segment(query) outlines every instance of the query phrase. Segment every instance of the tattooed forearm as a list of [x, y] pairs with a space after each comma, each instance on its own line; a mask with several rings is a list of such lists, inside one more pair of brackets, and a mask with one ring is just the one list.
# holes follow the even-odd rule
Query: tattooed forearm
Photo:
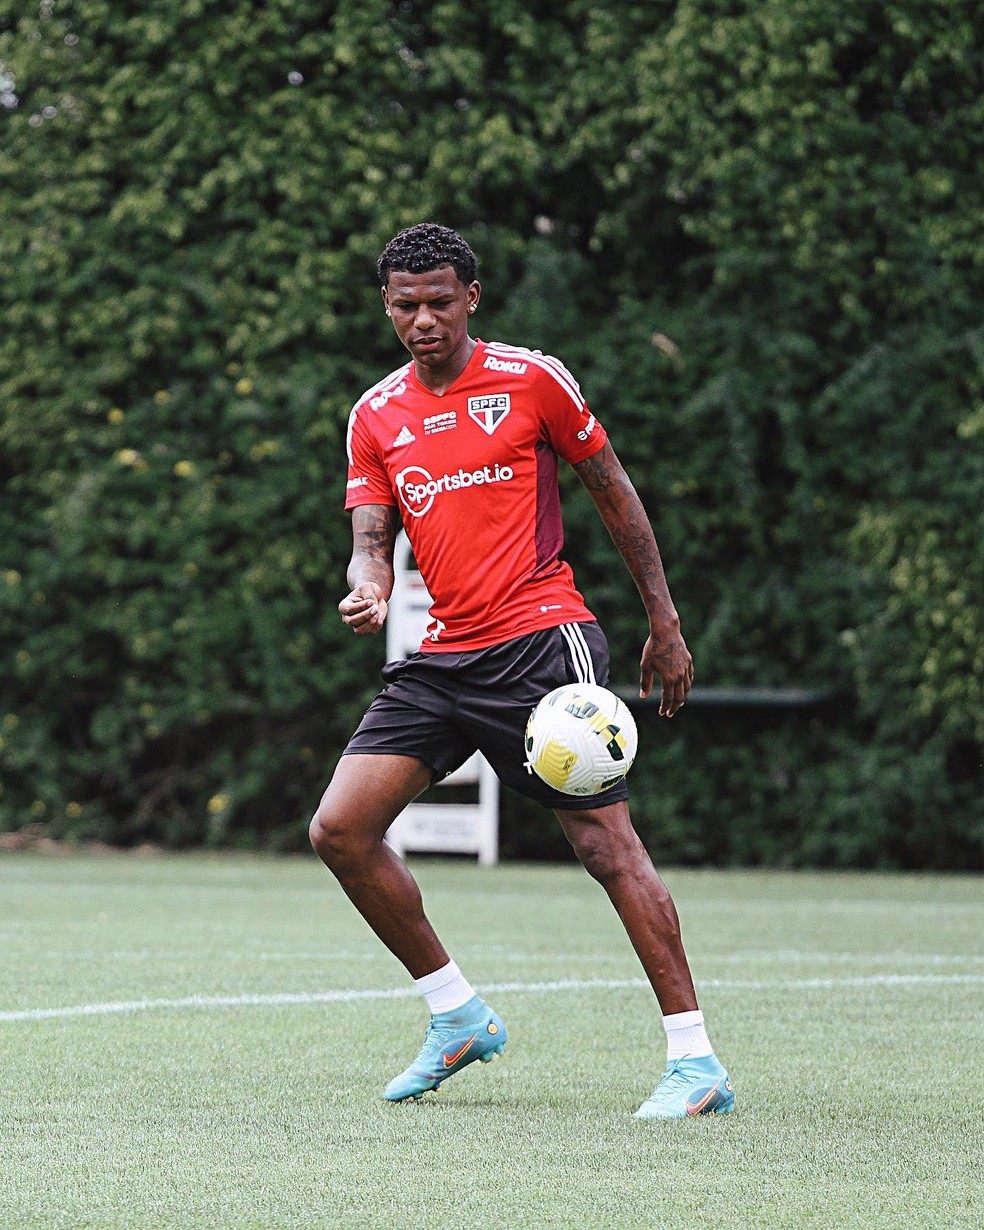
[[398, 527], [398, 514], [394, 506], [361, 506], [353, 511], [352, 523], [353, 533], [353, 553], [347, 572], [348, 583], [354, 589], [361, 584], [369, 582], [380, 586], [383, 597], [388, 598], [392, 590], [393, 580], [393, 550]]
[[574, 467], [584, 486], [596, 497], [619, 487], [623, 482], [626, 487], [631, 489], [631, 484], [620, 466], [613, 467], [614, 454], [608, 444], [599, 452]]
[[626, 525], [616, 518], [606, 519], [606, 525], [616, 547], [628, 566], [641, 591], [645, 592], [664, 580], [662, 564], [652, 530], [647, 520], [644, 528], [630, 523]]
[[660, 555], [651, 526], [636, 495], [634, 500], [626, 501], [625, 505], [607, 510], [598, 506], [613, 541], [630, 572], [642, 598], [652, 625], [664, 625], [676, 622], [676, 614], [670, 598]]
[[610, 446], [606, 444], [602, 450], [586, 461], [575, 466], [575, 470], [592, 496], [611, 537], [635, 582], [653, 626], [667, 626], [679, 622], [669, 593], [657, 544], [646, 512], [631, 482]]

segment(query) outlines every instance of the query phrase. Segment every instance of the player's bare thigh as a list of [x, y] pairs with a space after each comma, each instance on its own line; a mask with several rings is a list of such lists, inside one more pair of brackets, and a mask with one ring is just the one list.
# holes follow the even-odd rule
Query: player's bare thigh
[[641, 859], [649, 861], [645, 849], [632, 824], [628, 803], [623, 800], [602, 807], [586, 809], [555, 809], [555, 813], [567, 838], [581, 862], [590, 873], [600, 878], [623, 871]]
[[415, 757], [384, 754], [349, 754], [341, 757], [312, 821], [311, 836], [317, 849], [317, 836], [337, 838], [344, 835], [379, 842], [398, 814], [431, 783], [432, 769]]

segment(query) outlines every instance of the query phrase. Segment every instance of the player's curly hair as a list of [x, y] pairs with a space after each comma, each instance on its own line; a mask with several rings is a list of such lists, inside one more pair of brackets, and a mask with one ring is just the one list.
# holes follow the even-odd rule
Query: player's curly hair
[[467, 286], [478, 278], [478, 261], [472, 249], [456, 231], [435, 223], [418, 223], [400, 232], [385, 247], [377, 263], [377, 272], [381, 286], [386, 286], [391, 272], [425, 273], [440, 267], [450, 265], [461, 282]]

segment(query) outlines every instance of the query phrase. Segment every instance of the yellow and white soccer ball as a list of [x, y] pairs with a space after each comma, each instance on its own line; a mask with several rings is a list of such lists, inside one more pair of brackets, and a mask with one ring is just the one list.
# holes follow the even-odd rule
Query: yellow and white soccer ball
[[526, 728], [525, 744], [528, 768], [554, 789], [571, 796], [590, 796], [604, 791], [625, 777], [634, 760], [639, 745], [636, 724], [626, 704], [608, 689], [596, 684], [576, 683], [564, 685], [548, 693], [532, 710]]

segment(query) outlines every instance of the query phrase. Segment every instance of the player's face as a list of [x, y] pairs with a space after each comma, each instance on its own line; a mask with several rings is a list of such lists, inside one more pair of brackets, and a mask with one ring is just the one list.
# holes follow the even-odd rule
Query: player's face
[[392, 272], [383, 291], [383, 299], [397, 334], [420, 368], [441, 371], [464, 365], [470, 354], [468, 319], [478, 302], [481, 287], [477, 281], [465, 287], [452, 267], [444, 266], [424, 273]]

